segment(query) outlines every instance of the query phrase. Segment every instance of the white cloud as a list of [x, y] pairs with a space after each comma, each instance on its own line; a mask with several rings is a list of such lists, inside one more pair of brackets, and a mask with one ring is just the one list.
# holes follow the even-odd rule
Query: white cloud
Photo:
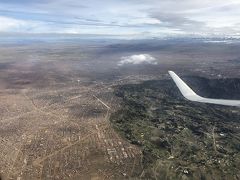
[[0, 16], [0, 32], [25, 32], [23, 33], [29, 32], [34, 33], [34, 29], [35, 30], [39, 28], [43, 28], [44, 27], [44, 23], [35, 21], [27, 20], [22, 20], [8, 17], [2, 16]]
[[11, 29], [18, 29], [22, 27], [22, 26], [26, 26], [26, 22], [21, 20], [17, 20], [12, 18], [1, 16], [0, 17], [0, 31], [9, 31]]
[[136, 65], [141, 64], [151, 64], [156, 65], [157, 63], [156, 59], [150, 55], [148, 54], [138, 54], [140, 55], [135, 55], [122, 57], [120, 61], [118, 62], [118, 66], [121, 66], [127, 64], [132, 64]]
[[[142, 18], [137, 18], [133, 19], [135, 18], [130, 19], [127, 23], [127, 25], [157, 25], [161, 24], [161, 21], [159, 19], [148, 17], [140, 17]], [[122, 24], [124, 24], [123, 22]]]
[[117, 0], [105, 0], [101, 1], [93, 0], [89, 0], [85, 2], [77, 0], [21, 0], [21, 4], [19, 0], [2, 0], [0, 3], [0, 19], [0, 32], [15, 32], [48, 33], [61, 33], [84, 34], [121, 34], [122, 37], [129, 36], [136, 34], [133, 38], [140, 38], [172, 36], [177, 36], [181, 34], [192, 36], [194, 34], [206, 35], [211, 36], [217, 33], [220, 35], [238, 35], [240, 31], [240, 1], [234, 0], [205, 0], [201, 1], [197, 0], [185, 0], [181, 1], [177, 0], [133, 0], [129, 1]]

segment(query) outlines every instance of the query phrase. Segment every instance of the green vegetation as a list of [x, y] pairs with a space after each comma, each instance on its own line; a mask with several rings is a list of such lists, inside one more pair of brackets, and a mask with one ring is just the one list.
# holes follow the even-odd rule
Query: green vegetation
[[[171, 80], [161, 80], [159, 81], [147, 81], [141, 84], [127, 85], [116, 87], [116, 95], [122, 99], [122, 108], [118, 111], [111, 115], [111, 121], [115, 129], [116, 129], [132, 143], [141, 147], [143, 152], [143, 171], [140, 176], [143, 178], [156, 179], [240, 179], [240, 111], [236, 108], [194, 103], [184, 100]], [[221, 87], [224, 86], [226, 81], [219, 81], [220, 85], [214, 81], [214, 85]], [[232, 89], [231, 85], [238, 88], [235, 82], [227, 86]], [[238, 95], [232, 94], [235, 98]], [[240, 80], [236, 80], [238, 84]], [[211, 85], [211, 80], [208, 80]]]

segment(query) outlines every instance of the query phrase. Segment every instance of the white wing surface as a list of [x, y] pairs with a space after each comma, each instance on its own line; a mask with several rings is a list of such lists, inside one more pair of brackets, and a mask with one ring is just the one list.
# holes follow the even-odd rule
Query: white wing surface
[[172, 71], [169, 71], [169, 73], [172, 78], [182, 94], [185, 98], [191, 101], [194, 101], [204, 103], [208, 103], [222, 105], [231, 106], [235, 106], [240, 107], [240, 100], [233, 100], [219, 99], [205, 98], [198, 95], [182, 80], [179, 76]]

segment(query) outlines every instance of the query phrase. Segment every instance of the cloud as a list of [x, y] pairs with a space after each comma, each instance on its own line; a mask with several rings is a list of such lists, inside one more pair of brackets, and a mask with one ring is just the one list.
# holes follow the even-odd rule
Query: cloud
[[87, 32], [98, 34], [112, 34], [126, 34], [130, 35], [135, 33], [137, 38], [155, 37], [172, 36], [181, 34], [190, 36], [194, 34], [207, 35], [211, 36], [214, 33], [229, 35], [239, 34], [240, 28], [240, 10], [240, 2], [235, 0], [205, 0], [201, 1], [197, 0], [185, 0], [181, 1], [177, 0], [133, 0], [129, 1], [123, 0], [101, 0], [103, 1], [94, 0], [82, 1], [76, 0], [0, 0], [0, 17], [6, 17], [0, 19], [1, 24], [0, 31], [14, 32], [59, 33], [74, 33], [79, 34]]
[[20, 29], [25, 26], [28, 24], [25, 21], [21, 20], [19, 20], [7, 17], [1, 16], [0, 17], [0, 32], [9, 31], [11, 29]]
[[179, 29], [180, 31], [189, 32], [196, 32], [196, 30], [200, 31], [207, 27], [205, 22], [192, 19], [187, 15], [183, 13], [161, 13], [157, 12], [159, 13], [155, 13], [151, 16], [153, 17], [161, 22], [161, 26], [166, 28], [167, 27], [171, 29]]
[[48, 33], [57, 32], [58, 29], [59, 31], [59, 28], [53, 25], [52, 26], [48, 23], [39, 21], [25, 20], [17, 19], [9, 17], [1, 16], [0, 17], [0, 34], [1, 32], [6, 33], [33, 33], [50, 32]]
[[150, 55], [148, 54], [138, 54], [140, 55], [136, 55], [121, 57], [121, 59], [118, 63], [118, 66], [121, 66], [127, 64], [132, 64], [136, 65], [141, 64], [151, 64], [156, 65], [157, 63], [156, 59]]

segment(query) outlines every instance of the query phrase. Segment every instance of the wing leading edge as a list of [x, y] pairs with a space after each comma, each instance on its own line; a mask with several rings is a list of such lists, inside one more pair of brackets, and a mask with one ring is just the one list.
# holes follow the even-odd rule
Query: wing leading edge
[[220, 105], [231, 106], [235, 106], [240, 107], [240, 100], [233, 100], [219, 99], [205, 98], [198, 95], [182, 80], [179, 76], [172, 71], [169, 71], [169, 73], [175, 83], [184, 97], [189, 100], [192, 101], [204, 103], [216, 104]]

